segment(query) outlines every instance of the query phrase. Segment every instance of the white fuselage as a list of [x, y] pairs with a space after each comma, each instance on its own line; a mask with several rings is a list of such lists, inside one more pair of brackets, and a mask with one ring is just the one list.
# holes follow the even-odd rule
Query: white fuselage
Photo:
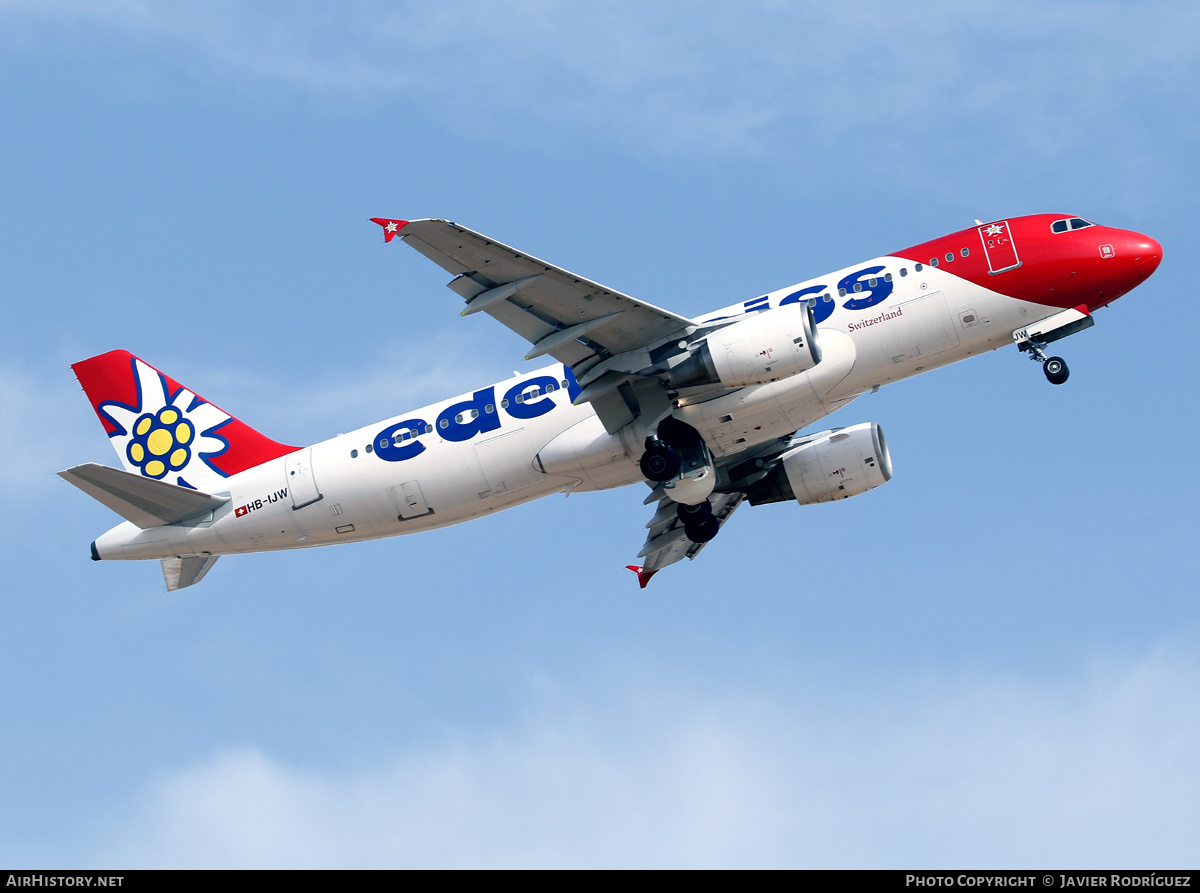
[[[572, 405], [577, 386], [568, 368], [557, 363], [342, 435], [231, 476], [217, 493], [231, 499], [207, 518], [144, 530], [126, 521], [95, 541], [100, 558], [137, 559], [289, 549], [393, 536], [455, 524], [557, 492], [611, 488], [643, 481], [638, 465], [641, 445], [607, 433], [589, 404]], [[697, 428], [718, 460], [809, 426], [868, 390], [1012, 343], [1012, 331], [1057, 309], [1013, 299], [944, 271], [894, 257], [881, 257], [700, 317], [697, 324], [778, 307], [782, 301], [815, 300], [823, 359], [807, 372], [769, 384], [738, 388], [700, 402], [679, 401], [675, 416]], [[864, 310], [847, 309], [837, 286], [847, 275], [875, 266], [880, 288], [892, 288], [886, 299]], [[564, 432], [582, 447], [579, 473], [549, 475], [541, 470], [535, 457]]]

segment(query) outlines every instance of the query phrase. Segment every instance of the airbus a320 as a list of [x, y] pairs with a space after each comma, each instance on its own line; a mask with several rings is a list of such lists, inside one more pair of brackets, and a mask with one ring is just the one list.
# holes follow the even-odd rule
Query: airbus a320
[[848, 498], [878, 487], [893, 477], [888, 445], [877, 423], [804, 431], [867, 391], [1010, 344], [1038, 361], [1051, 384], [1065, 383], [1069, 369], [1047, 346], [1093, 325], [1093, 313], [1140, 285], [1161, 263], [1162, 247], [1150, 237], [1065, 214], [1041, 214], [986, 222], [690, 319], [600, 285], [446, 220], [373, 218], [389, 243], [398, 238], [452, 275], [449, 287], [465, 304], [462, 315], [484, 313], [530, 342], [527, 359], [550, 358], [550, 364], [303, 448], [270, 439], [127, 351], [114, 350], [72, 365], [124, 468], [82, 464], [58, 474], [126, 519], [91, 543], [92, 559], [160, 559], [168, 591], [196, 584], [224, 554], [294, 549], [407, 534], [455, 524], [552, 494], [646, 484], [650, 519], [635, 571], [643, 588], [655, 572], [703, 550], [741, 505], [793, 501], [806, 505]]

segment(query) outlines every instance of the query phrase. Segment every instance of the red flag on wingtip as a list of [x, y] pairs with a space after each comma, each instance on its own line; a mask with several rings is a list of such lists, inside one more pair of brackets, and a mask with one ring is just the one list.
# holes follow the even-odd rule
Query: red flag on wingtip
[[641, 566], [630, 565], [626, 567], [637, 575], [640, 588], [644, 589], [654, 574], [657, 573], [657, 569], [646, 570]]
[[408, 221], [383, 218], [370, 218], [371, 222], [375, 223], [383, 227], [384, 232], [385, 242], [390, 242], [403, 227], [407, 225]]

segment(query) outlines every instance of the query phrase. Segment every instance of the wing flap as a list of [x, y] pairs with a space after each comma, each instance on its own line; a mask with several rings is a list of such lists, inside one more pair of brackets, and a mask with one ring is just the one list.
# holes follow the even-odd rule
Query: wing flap
[[167, 483], [94, 463], [89, 463], [58, 472], [59, 476], [80, 489], [140, 528], [145, 529], [172, 524], [209, 512], [229, 501], [229, 497], [217, 496]]

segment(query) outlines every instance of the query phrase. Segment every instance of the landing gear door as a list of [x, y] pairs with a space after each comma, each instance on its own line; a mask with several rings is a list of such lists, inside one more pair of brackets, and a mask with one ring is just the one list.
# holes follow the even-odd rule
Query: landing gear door
[[294, 510], [307, 506], [323, 498], [317, 487], [311, 465], [311, 449], [304, 449], [285, 456], [285, 473], [288, 490], [291, 496]]

